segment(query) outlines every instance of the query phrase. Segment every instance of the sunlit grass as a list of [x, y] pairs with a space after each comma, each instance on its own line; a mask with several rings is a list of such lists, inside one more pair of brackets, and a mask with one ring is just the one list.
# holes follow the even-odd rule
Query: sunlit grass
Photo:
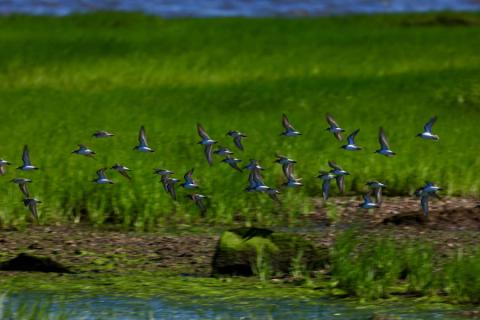
[[[139, 15], [98, 14], [65, 18], [5, 17], [0, 19], [2, 49], [0, 53], [0, 155], [19, 166], [22, 144], [29, 143], [32, 159], [42, 170], [32, 173], [17, 172], [12, 165], [0, 184], [2, 224], [22, 225], [27, 214], [15, 185], [6, 182], [15, 176], [32, 177], [31, 192], [43, 201], [40, 207], [41, 222], [90, 220], [95, 226], [109, 223], [149, 230], [161, 225], [184, 223], [230, 224], [234, 222], [271, 225], [281, 220], [293, 221], [312, 211], [311, 197], [320, 196], [321, 183], [315, 177], [319, 169], [327, 169], [327, 160], [333, 160], [352, 173], [346, 180], [346, 190], [351, 193], [363, 191], [366, 179], [377, 179], [387, 183], [392, 194], [408, 194], [427, 179], [436, 182], [453, 195], [477, 195], [480, 187], [477, 175], [480, 163], [474, 139], [478, 132], [480, 93], [479, 77], [480, 49], [476, 27], [404, 26], [402, 21], [422, 18], [417, 16], [352, 17], [296, 20], [250, 19], [164, 20]], [[296, 172], [306, 185], [300, 190], [281, 190], [282, 205], [275, 204], [266, 196], [243, 192], [248, 176], [234, 171], [217, 158], [211, 168], [206, 164], [195, 128], [196, 122], [201, 122], [211, 136], [230, 148], [235, 148], [225, 132], [236, 129], [246, 133], [245, 152], [236, 154], [240, 159], [258, 158], [265, 167], [266, 184], [279, 187], [283, 182], [281, 169], [273, 164], [275, 151], [298, 160]], [[153, 167], [165, 167], [176, 172], [178, 177], [194, 166], [201, 193], [210, 197], [210, 206], [205, 219], [180, 190], [178, 203], [174, 203], [162, 189], [159, 179], [152, 174]], [[361, 127], [357, 142], [366, 150], [348, 154], [326, 130], [324, 115], [329, 111], [348, 132]], [[133, 169], [133, 181], [129, 182], [114, 172], [107, 172], [116, 185], [108, 186], [92, 184], [96, 169], [119, 162]], [[389, 159], [376, 155], [378, 126], [384, 126], [392, 148], [399, 156]], [[440, 118], [434, 128], [441, 138], [439, 142], [423, 141], [414, 137], [433, 114]], [[150, 145], [157, 151], [153, 155], [133, 152], [139, 126], [145, 124]], [[305, 135], [290, 139], [279, 136], [281, 112], [287, 112], [292, 123]], [[70, 154], [78, 143], [84, 143], [98, 153], [97, 161]], [[93, 140], [90, 135], [101, 128], [116, 133], [113, 139]]]

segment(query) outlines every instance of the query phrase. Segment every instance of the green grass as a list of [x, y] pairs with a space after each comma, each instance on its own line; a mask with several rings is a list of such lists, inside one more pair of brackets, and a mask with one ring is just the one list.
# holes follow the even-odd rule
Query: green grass
[[400, 242], [384, 237], [376, 239], [360, 239], [358, 231], [350, 230], [340, 235], [337, 239], [331, 254], [331, 280], [334, 287], [342, 290], [347, 294], [366, 300], [370, 300], [389, 297], [393, 295], [402, 296], [408, 295], [438, 298], [454, 303], [461, 303], [480, 304], [480, 253], [477, 246], [462, 248], [455, 255], [435, 252], [430, 244], [423, 242], [414, 242], [408, 241]]
[[[67, 222], [86, 212], [92, 224], [101, 225], [108, 221], [140, 229], [152, 229], [159, 225], [206, 223], [230, 224], [236, 219], [249, 223], [274, 224], [282, 214], [291, 221], [313, 209], [309, 199], [320, 195], [321, 182], [314, 177], [319, 169], [326, 169], [328, 160], [334, 160], [353, 174], [345, 180], [348, 192], [362, 192], [366, 179], [378, 179], [388, 183], [393, 194], [407, 194], [428, 179], [436, 182], [453, 195], [477, 195], [480, 187], [478, 150], [475, 143], [480, 115], [480, 43], [477, 26], [444, 26], [432, 15], [397, 15], [301, 19], [193, 19], [165, 20], [133, 14], [102, 14], [60, 18], [11, 16], [0, 18], [0, 155], [18, 165], [23, 144], [29, 144], [32, 160], [42, 169], [33, 173], [21, 173], [11, 168], [0, 184], [0, 218], [3, 224], [23, 224], [27, 215], [16, 187], [6, 182], [13, 177], [24, 176], [33, 178], [31, 192], [42, 201], [40, 223]], [[213, 138], [232, 148], [232, 142], [224, 133], [235, 128], [248, 134], [245, 153], [236, 153], [241, 159], [258, 158], [264, 165], [267, 185], [278, 186], [283, 182], [281, 169], [272, 163], [276, 151], [299, 161], [296, 171], [306, 184], [301, 190], [282, 191], [283, 206], [276, 206], [264, 195], [243, 193], [248, 176], [234, 171], [217, 159], [211, 168], [206, 164], [195, 128], [196, 122], [201, 122]], [[210, 197], [210, 209], [203, 220], [195, 207], [180, 190], [178, 203], [171, 201], [152, 172], [153, 167], [165, 167], [175, 171], [179, 177], [193, 166], [202, 192]], [[339, 149], [340, 144], [326, 132], [325, 112], [331, 112], [348, 132], [361, 127], [357, 142], [366, 149], [357, 153], [349, 153]], [[120, 162], [134, 170], [131, 184], [111, 171], [115, 186], [101, 186], [91, 183], [97, 169]], [[375, 154], [378, 126], [385, 126], [392, 148], [399, 156], [388, 159]], [[440, 142], [424, 141], [414, 137], [433, 114], [440, 118], [434, 129], [441, 137]], [[301, 137], [290, 139], [279, 137], [281, 112], [287, 113], [295, 126], [305, 134]], [[149, 141], [156, 153], [142, 154], [132, 151], [141, 124], [146, 126]], [[70, 154], [78, 143], [85, 143], [98, 153], [97, 161]], [[106, 129], [118, 134], [112, 140], [93, 140], [90, 135], [97, 129]], [[479, 14], [453, 15], [478, 24]]]

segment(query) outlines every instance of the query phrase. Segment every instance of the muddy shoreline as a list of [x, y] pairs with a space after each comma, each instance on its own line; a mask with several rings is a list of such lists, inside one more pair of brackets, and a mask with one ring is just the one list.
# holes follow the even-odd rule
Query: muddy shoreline
[[[80, 225], [66, 226], [31, 226], [23, 230], [0, 229], [0, 262], [8, 260], [22, 253], [50, 258], [66, 266], [75, 272], [126, 272], [135, 270], [142, 271], [162, 271], [200, 276], [210, 276], [212, 271], [212, 260], [221, 231], [229, 228], [208, 228], [192, 231], [161, 231], [153, 233], [132, 232], [97, 229], [87, 225]], [[431, 244], [440, 255], [448, 255], [460, 248], [477, 246], [480, 239], [480, 209], [475, 209], [476, 199], [446, 198], [432, 202], [432, 213], [426, 220], [418, 209], [418, 200], [404, 197], [386, 198], [385, 204], [381, 209], [373, 211], [358, 210], [355, 206], [357, 202], [354, 198], [339, 198], [334, 200], [339, 211], [333, 219], [322, 203], [318, 200], [315, 211], [304, 218], [305, 222], [300, 226], [271, 228], [278, 231], [300, 234], [320, 248], [331, 248], [337, 235], [347, 229], [354, 228], [360, 231], [361, 237], [370, 238], [386, 237], [400, 241], [423, 241]]]

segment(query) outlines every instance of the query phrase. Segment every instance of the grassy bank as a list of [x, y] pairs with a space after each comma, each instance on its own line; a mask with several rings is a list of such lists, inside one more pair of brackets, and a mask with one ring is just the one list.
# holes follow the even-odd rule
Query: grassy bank
[[[78, 230], [71, 230], [72, 236], [58, 237], [60, 229], [48, 228], [44, 232], [38, 227], [34, 234], [44, 233], [43, 237], [14, 243], [15, 238], [0, 239], [5, 248], [0, 257], [0, 262], [9, 261], [21, 252], [40, 257], [49, 257], [65, 266], [73, 273], [58, 274], [52, 273], [2, 271], [0, 286], [4, 291], [19, 292], [52, 292], [56, 294], [74, 296], [78, 294], [127, 295], [146, 299], [157, 296], [168, 296], [179, 300], [189, 294], [196, 297], [222, 299], [230, 301], [243, 297], [302, 298], [347, 298], [357, 301], [402, 301], [408, 298], [420, 303], [427, 302], [439, 302], [453, 304], [480, 304], [480, 255], [478, 249], [478, 232], [473, 232], [423, 231], [414, 229], [400, 231], [395, 229], [375, 230], [351, 229], [344, 231], [329, 230], [320, 233], [303, 236], [305, 243], [291, 252], [277, 240], [287, 234], [278, 233], [272, 238], [256, 238], [246, 241], [235, 249], [240, 255], [221, 258], [217, 255], [218, 250], [234, 250], [233, 246], [227, 246], [226, 237], [219, 238], [199, 236], [106, 233], [101, 235]], [[224, 266], [233, 265], [244, 265], [252, 271], [250, 277], [236, 277], [217, 268], [222, 262]], [[285, 268], [279, 267], [278, 254], [288, 257]], [[29, 238], [28, 232], [17, 238]], [[309, 248], [307, 243], [313, 244], [314, 249]]]
[[[242, 221], [272, 224], [279, 218], [274, 211], [293, 217], [312, 211], [310, 198], [320, 195], [321, 183], [314, 177], [319, 169], [325, 169], [328, 160], [334, 160], [353, 174], [345, 180], [348, 192], [363, 191], [366, 179], [379, 179], [388, 184], [392, 194], [408, 194], [427, 179], [433, 180], [453, 195], [478, 195], [480, 184], [476, 174], [480, 168], [478, 152], [471, 139], [478, 133], [479, 105], [480, 101], [478, 15], [413, 15], [303, 19], [247, 19], [165, 20], [133, 14], [96, 14], [62, 18], [28, 17], [17, 16], [0, 18], [0, 111], [0, 155], [18, 165], [23, 144], [29, 143], [32, 159], [42, 170], [24, 174], [11, 168], [0, 184], [0, 218], [3, 225], [24, 223], [26, 214], [17, 187], [6, 182], [15, 176], [32, 177], [31, 192], [42, 201], [40, 222], [84, 220], [100, 225], [110, 222], [140, 229], [151, 229], [160, 224], [207, 222], [228, 223], [239, 217]], [[266, 184], [278, 186], [283, 182], [281, 169], [273, 164], [275, 151], [299, 160], [296, 171], [306, 184], [301, 190], [282, 190], [283, 205], [275, 206], [265, 196], [241, 192], [247, 185], [247, 176], [234, 171], [217, 159], [212, 167], [207, 167], [195, 128], [197, 120], [223, 145], [234, 148], [225, 132], [236, 129], [246, 133], [245, 152], [236, 154], [242, 159], [257, 158], [265, 165]], [[166, 167], [181, 175], [193, 166], [203, 194], [210, 196], [210, 209], [203, 220], [194, 205], [185, 200], [183, 191], [175, 203], [163, 191], [160, 182], [152, 173], [153, 167]], [[325, 132], [325, 112], [332, 112], [340, 124], [349, 131], [361, 128], [357, 143], [367, 149], [358, 153], [343, 152], [332, 136]], [[97, 169], [119, 162], [133, 169], [132, 183], [113, 172], [108, 173], [116, 183], [113, 187], [90, 183]], [[388, 159], [372, 153], [377, 147], [377, 129], [384, 126], [397, 157]], [[432, 115], [439, 115], [435, 129], [442, 139], [437, 143], [415, 139], [415, 135]], [[286, 112], [293, 123], [305, 135], [292, 139], [279, 137], [281, 112]], [[156, 152], [152, 154], [140, 154], [132, 151], [141, 124], [146, 126], [149, 142]], [[85, 143], [98, 153], [97, 161], [70, 154], [78, 143]], [[117, 134], [113, 139], [93, 140], [90, 135], [101, 128]]]

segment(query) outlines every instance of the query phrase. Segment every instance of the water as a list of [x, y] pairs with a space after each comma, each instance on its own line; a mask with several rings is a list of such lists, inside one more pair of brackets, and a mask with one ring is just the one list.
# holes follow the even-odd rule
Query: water
[[[0, 319], [10, 318], [13, 312], [17, 312], [16, 317], [27, 318], [33, 314], [38, 318], [56, 318], [62, 316], [69, 319], [186, 319], [192, 320], [201, 319], [369, 319], [374, 315], [387, 315], [397, 319], [465, 319], [459, 313], [441, 306], [414, 307], [410, 304], [393, 304], [365, 305], [338, 300], [324, 299], [303, 300], [281, 299], [239, 299], [234, 303], [206, 298], [199, 300], [197, 296], [194, 300], [196, 304], [191, 304], [190, 297], [184, 297], [183, 301], [170, 301], [166, 298], [159, 297], [146, 299], [118, 296], [70, 297], [57, 294], [52, 294], [25, 292], [0, 296]], [[37, 303], [37, 311], [33, 310]]]
[[141, 12], [166, 17], [207, 17], [218, 16], [222, 17], [235, 16], [253, 17], [262, 16], [312, 16], [357, 13], [402, 12], [417, 12], [451, 10], [456, 11], [480, 11], [480, 0], [151, 0], [147, 1], [135, 0], [0, 0], [0, 14], [6, 15], [17, 13], [40, 15], [66, 15], [74, 13], [82, 13], [103, 10], [135, 12]]

